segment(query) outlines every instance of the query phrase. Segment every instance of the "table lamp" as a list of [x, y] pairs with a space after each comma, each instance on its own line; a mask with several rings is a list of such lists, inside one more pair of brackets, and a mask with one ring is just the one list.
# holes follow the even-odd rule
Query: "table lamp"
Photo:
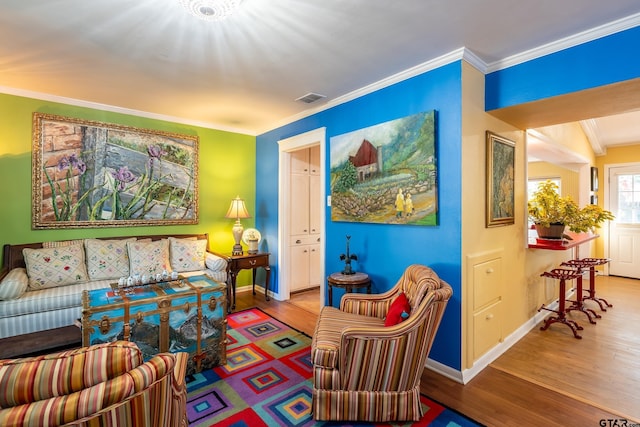
[[247, 210], [243, 199], [238, 196], [232, 200], [230, 207], [225, 216], [227, 218], [233, 218], [237, 219], [232, 229], [235, 242], [232, 253], [234, 255], [243, 255], [243, 249], [240, 242], [244, 229], [239, 219], [250, 218], [250, 216]]

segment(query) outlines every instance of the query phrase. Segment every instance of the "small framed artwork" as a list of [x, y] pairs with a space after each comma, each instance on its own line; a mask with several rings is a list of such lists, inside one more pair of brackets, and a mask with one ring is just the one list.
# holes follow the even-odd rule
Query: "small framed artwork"
[[509, 225], [514, 224], [514, 195], [515, 149], [515, 142], [500, 136], [488, 130], [486, 133], [486, 227], [491, 227]]
[[599, 186], [598, 175], [598, 168], [596, 167], [591, 167], [590, 170], [590, 177], [591, 191], [595, 192], [598, 191]]

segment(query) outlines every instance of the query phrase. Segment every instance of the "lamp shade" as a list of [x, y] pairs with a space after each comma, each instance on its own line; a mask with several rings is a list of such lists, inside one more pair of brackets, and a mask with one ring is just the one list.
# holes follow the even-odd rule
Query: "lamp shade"
[[251, 218], [246, 208], [244, 200], [238, 196], [232, 200], [231, 204], [225, 216], [227, 218], [233, 218], [238, 219]]

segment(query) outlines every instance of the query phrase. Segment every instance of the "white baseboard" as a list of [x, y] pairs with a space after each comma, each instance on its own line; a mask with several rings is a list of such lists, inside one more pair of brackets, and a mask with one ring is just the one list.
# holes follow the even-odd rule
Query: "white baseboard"
[[[462, 384], [466, 384], [491, 363], [504, 353], [550, 314], [548, 310], [542, 310], [527, 321], [501, 342], [475, 361], [472, 367], [463, 371], [456, 370], [432, 359], [427, 360], [426, 367], [446, 377]], [[558, 305], [558, 300], [545, 307], [551, 310], [557, 309]]]
[[[250, 292], [253, 290], [252, 285], [248, 285], [236, 288], [236, 294]], [[274, 292], [270, 289], [268, 294], [270, 298], [278, 301], [282, 301], [279, 294]], [[263, 286], [256, 284], [255, 288], [256, 292], [256, 293], [260, 293], [264, 295], [264, 286]]]

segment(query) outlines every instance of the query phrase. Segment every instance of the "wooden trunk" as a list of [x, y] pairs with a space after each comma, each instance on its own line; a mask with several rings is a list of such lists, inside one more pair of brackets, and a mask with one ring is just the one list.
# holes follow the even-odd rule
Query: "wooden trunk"
[[188, 352], [190, 356], [187, 368], [187, 375], [226, 363], [226, 285], [216, 282], [205, 275], [127, 288], [118, 288], [116, 283], [110, 288], [83, 292], [82, 336], [84, 346], [117, 340], [126, 340], [135, 342], [141, 350], [146, 361], [157, 353], [168, 352]]

